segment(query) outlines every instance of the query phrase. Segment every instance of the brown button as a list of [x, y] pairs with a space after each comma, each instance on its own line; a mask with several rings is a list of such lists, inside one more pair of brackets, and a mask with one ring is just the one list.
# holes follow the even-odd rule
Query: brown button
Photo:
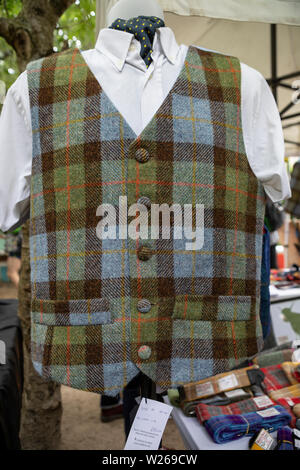
[[139, 204], [140, 204], [144, 205], [148, 210], [151, 206], [151, 202], [149, 198], [144, 196], [143, 196], [141, 197], [137, 200], [138, 205]]
[[148, 161], [150, 157], [149, 153], [146, 149], [142, 148], [141, 148], [136, 151], [135, 156], [136, 160], [141, 163], [144, 163]]
[[137, 308], [140, 313], [148, 313], [150, 311], [151, 307], [151, 302], [147, 299], [141, 299], [137, 304]]
[[149, 247], [145, 246], [141, 246], [138, 248], [137, 255], [140, 261], [145, 261], [149, 260], [152, 256], [152, 249]]

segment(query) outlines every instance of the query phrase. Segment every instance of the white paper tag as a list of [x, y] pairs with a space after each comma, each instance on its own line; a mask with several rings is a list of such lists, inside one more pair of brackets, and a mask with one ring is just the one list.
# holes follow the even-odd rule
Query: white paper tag
[[229, 398], [234, 398], [232, 397], [247, 395], [247, 393], [242, 389], [234, 389], [236, 390], [227, 391], [229, 392], [224, 392], [225, 396]]
[[294, 340], [292, 344], [292, 348], [296, 348], [294, 349], [300, 348], [300, 340]]
[[295, 350], [292, 355], [292, 362], [300, 362], [300, 348], [299, 348]]
[[265, 395], [261, 395], [263, 396], [260, 396], [253, 398], [253, 400], [259, 409], [260, 408], [265, 408], [273, 405], [274, 404], [272, 400], [267, 396]]
[[291, 398], [287, 398], [286, 400], [288, 405], [292, 407], [294, 406], [294, 403], [292, 399]]
[[212, 395], [216, 392], [214, 392], [213, 384], [210, 382], [204, 382], [206, 383], [198, 384], [196, 386], [196, 393], [198, 397]]
[[298, 449], [300, 449], [300, 440], [296, 439], [294, 441], [294, 446]]
[[161, 438], [173, 407], [157, 401], [149, 399], [146, 401], [144, 397], [141, 402], [131, 428], [124, 450], [158, 450], [160, 444]]
[[272, 449], [274, 441], [274, 440], [270, 434], [264, 429], [262, 429], [259, 434], [255, 442], [255, 443], [263, 449], [265, 450], [269, 450]]
[[279, 411], [274, 408], [270, 408], [265, 410], [259, 411], [256, 412], [256, 413], [263, 417], [270, 417], [275, 416], [280, 414]]
[[294, 435], [299, 439], [300, 439], [300, 431], [296, 428], [294, 428], [293, 431], [294, 431]]
[[220, 391], [228, 390], [229, 389], [238, 386], [238, 382], [236, 377], [234, 374], [230, 374], [230, 375], [225, 376], [218, 380], [218, 386]]

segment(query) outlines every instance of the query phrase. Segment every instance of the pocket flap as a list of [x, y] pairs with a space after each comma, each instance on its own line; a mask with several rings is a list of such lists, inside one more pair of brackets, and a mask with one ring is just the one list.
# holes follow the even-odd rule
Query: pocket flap
[[111, 315], [109, 309], [109, 300], [101, 298], [62, 300], [49, 300], [33, 298], [31, 305], [32, 318], [34, 322], [48, 325], [63, 326], [72, 326], [87, 325], [106, 324], [111, 323]]
[[238, 321], [249, 320], [252, 315], [256, 316], [256, 310], [257, 300], [255, 296], [219, 295], [184, 295], [182, 296], [177, 296], [174, 307], [173, 316], [174, 319], [182, 319], [198, 321]]

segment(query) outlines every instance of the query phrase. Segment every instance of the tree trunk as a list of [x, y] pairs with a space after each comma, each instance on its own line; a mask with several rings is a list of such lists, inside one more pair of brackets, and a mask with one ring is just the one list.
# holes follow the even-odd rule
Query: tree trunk
[[16, 18], [0, 18], [0, 34], [15, 51], [17, 56], [17, 61], [20, 72], [24, 71], [28, 62], [49, 55], [53, 52], [53, 33], [60, 17], [69, 6], [75, 2], [75, 0], [39, 0], [39, 3], [35, 0], [23, 0], [23, 6], [22, 10]]
[[[18, 296], [19, 300], [19, 309], [18, 313], [21, 321], [23, 337], [24, 359], [24, 386], [20, 436], [22, 449], [41, 450], [58, 449], [60, 442], [60, 429], [62, 410], [61, 402], [60, 385], [44, 380], [34, 369], [31, 359], [30, 331], [31, 327], [30, 320], [31, 286], [30, 281], [29, 226], [27, 222], [23, 228], [22, 261]], [[16, 18], [0, 18], [0, 34], [15, 51], [17, 56], [17, 61], [20, 72], [24, 71], [28, 62], [49, 55], [53, 52], [53, 33], [59, 19], [64, 12], [75, 0], [27, 0], [23, 0], [23, 9]]]

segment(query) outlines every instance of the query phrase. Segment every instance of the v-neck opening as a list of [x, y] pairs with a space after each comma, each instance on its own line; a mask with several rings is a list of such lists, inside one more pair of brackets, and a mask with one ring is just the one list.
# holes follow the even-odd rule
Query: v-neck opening
[[97, 84], [97, 86], [99, 93], [104, 95], [106, 100], [110, 103], [110, 105], [124, 122], [128, 126], [135, 137], [133, 142], [138, 142], [143, 139], [143, 136], [152, 125], [155, 120], [156, 116], [160, 113], [163, 108], [169, 97], [173, 92], [180, 80], [185, 70], [185, 64], [188, 57], [191, 52], [192, 47], [190, 44], [187, 48], [186, 54], [183, 63], [178, 75], [166, 96], [163, 101], [154, 114], [148, 123], [138, 135], [136, 133], [132, 128], [128, 122], [117, 108], [113, 102], [106, 93], [89, 66], [82, 53], [78, 47], [74, 49], [79, 53], [82, 60], [85, 64], [87, 68], [90, 75]]

